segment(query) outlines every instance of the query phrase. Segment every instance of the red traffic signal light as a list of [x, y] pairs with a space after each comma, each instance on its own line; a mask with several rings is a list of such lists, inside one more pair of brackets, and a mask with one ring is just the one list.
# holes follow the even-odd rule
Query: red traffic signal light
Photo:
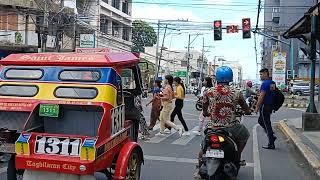
[[214, 21], [214, 40], [222, 40], [222, 25], [221, 20], [216, 20], [218, 21]]
[[221, 21], [214, 21], [214, 27], [217, 28], [221, 28]]
[[244, 39], [251, 38], [251, 23], [250, 18], [245, 18], [243, 19], [242, 20], [242, 25], [243, 33], [243, 37]]

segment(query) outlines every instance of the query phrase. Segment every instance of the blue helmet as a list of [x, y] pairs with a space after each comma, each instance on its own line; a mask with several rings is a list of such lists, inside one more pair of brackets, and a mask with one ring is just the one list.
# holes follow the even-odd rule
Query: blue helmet
[[222, 66], [218, 68], [216, 72], [216, 79], [217, 83], [228, 83], [233, 81], [233, 72], [231, 68], [227, 66]]

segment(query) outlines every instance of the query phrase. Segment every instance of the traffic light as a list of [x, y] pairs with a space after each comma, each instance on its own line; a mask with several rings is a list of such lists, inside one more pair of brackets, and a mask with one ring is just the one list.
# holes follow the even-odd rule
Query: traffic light
[[216, 20], [218, 21], [214, 21], [214, 40], [222, 40], [222, 25], [221, 20]]
[[227, 29], [227, 33], [238, 33], [238, 29], [239, 29], [237, 25], [230, 25], [232, 26], [227, 26], [226, 29]]
[[287, 70], [287, 79], [292, 79], [291, 70]]
[[250, 18], [244, 18], [243, 20], [242, 18], [242, 23], [243, 35], [243, 39], [246, 39], [251, 38], [251, 25]]

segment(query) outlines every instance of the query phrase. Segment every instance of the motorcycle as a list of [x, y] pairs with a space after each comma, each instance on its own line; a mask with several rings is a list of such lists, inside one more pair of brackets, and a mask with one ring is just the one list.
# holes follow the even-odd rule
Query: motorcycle
[[[222, 128], [223, 129], [206, 129], [204, 132], [205, 136], [202, 147], [203, 154], [202, 161], [202, 165], [200, 166], [199, 173], [202, 179], [211, 180], [231, 180], [236, 179], [238, 173], [241, 166], [246, 166], [245, 161], [240, 161], [240, 155], [238, 152], [238, 148], [232, 134]], [[241, 112], [236, 114], [236, 116], [241, 118], [244, 114]]]
[[251, 110], [254, 110], [256, 106], [256, 104], [258, 100], [258, 96], [256, 95], [252, 95], [252, 96], [247, 98], [246, 101], [247, 104]]
[[203, 103], [202, 105], [203, 101], [202, 102], [203, 97], [202, 96], [198, 96], [198, 99], [195, 106], [198, 111], [202, 111], [202, 109]]

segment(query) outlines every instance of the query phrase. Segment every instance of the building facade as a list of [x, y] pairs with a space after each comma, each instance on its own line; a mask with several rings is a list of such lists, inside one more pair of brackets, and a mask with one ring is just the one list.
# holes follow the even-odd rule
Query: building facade
[[[83, 28], [83, 31], [77, 34], [90, 34], [94, 35], [95, 42], [94, 47], [101, 48], [107, 48], [113, 51], [131, 51], [132, 43], [131, 44], [132, 28], [132, 0], [79, 0], [77, 7], [79, 14], [79, 20], [82, 26], [87, 28]], [[80, 42], [77, 46], [81, 47]]]
[[[280, 38], [285, 41], [290, 42], [290, 40], [284, 39], [281, 37], [284, 32], [300, 19], [307, 10], [314, 4], [314, 0], [265, 0], [264, 9], [264, 32], [276, 38]], [[285, 51], [287, 54], [287, 70], [290, 70], [291, 65], [290, 58], [290, 47], [282, 43], [279, 43], [269, 38], [265, 37], [263, 43], [261, 44], [262, 48], [262, 55], [261, 66], [268, 68], [272, 73], [272, 65], [273, 63], [272, 58], [273, 58], [272, 51]], [[299, 64], [301, 63], [301, 59], [299, 55], [299, 49], [305, 45], [295, 38], [293, 41], [293, 54], [295, 73], [295, 77], [299, 79]]]
[[[160, 71], [159, 76], [163, 77], [167, 74], [177, 75], [180, 74], [186, 75], [188, 64], [188, 60], [187, 51], [185, 50], [163, 50], [162, 52], [162, 56], [160, 64]], [[191, 50], [190, 52], [189, 67], [189, 71], [190, 83], [196, 85], [197, 85], [198, 82], [200, 77], [200, 73], [202, 70], [202, 77], [204, 77], [208, 75], [208, 59], [204, 56], [203, 62], [202, 59], [202, 53], [198, 51], [194, 50]], [[154, 64], [156, 63], [156, 58], [155, 56], [156, 52], [156, 48], [154, 47], [146, 47], [144, 53], [141, 53], [141, 57], [146, 59], [150, 62]], [[184, 81], [185, 83], [187, 79], [186, 77], [181, 77]]]
[[227, 66], [231, 68], [233, 72], [233, 85], [237, 86], [235, 87], [240, 87], [242, 86], [243, 78], [243, 74], [242, 65], [237, 61], [225, 61], [224, 60], [223, 65]]

